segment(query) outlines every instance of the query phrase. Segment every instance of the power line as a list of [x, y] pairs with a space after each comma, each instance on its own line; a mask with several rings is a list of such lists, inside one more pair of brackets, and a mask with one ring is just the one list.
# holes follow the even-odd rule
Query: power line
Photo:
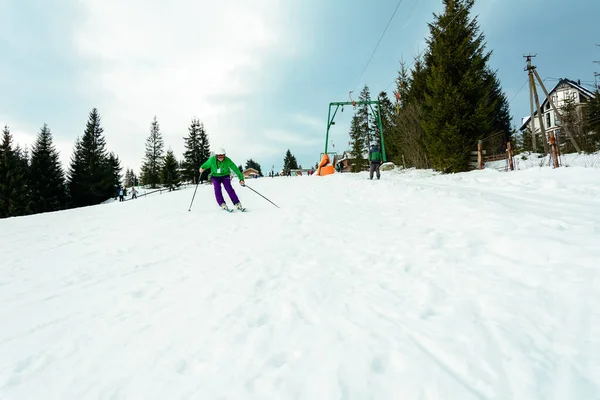
[[[462, 7], [459, 11], [449, 23], [436, 35], [435, 36], [432, 41], [434, 41], [455, 21], [462, 12], [466, 10], [466, 7]], [[410, 68], [415, 59], [420, 59], [420, 58], [427, 47], [425, 47], [413, 60], [409, 65], [407, 69], [410, 70]], [[397, 81], [395, 80], [390, 83], [386, 89], [386, 91]]]
[[[450, 22], [436, 35], [433, 40], [437, 39], [445, 30], [449, 28], [452, 23], [459, 17], [462, 12], [466, 10], [466, 8], [461, 8]], [[521, 87], [512, 97], [508, 102], [509, 106], [513, 102], [519, 93], [523, 90], [524, 86], [529, 82], [527, 78]], [[407, 68], [409, 70], [415, 60], [420, 58], [426, 49], [426, 48], [419, 53], [417, 57], [414, 58]], [[488, 97], [492, 94], [492, 89], [489, 89], [484, 98], [492, 100], [499, 95], [497, 94], [492, 98]], [[386, 89], [386, 91], [397, 81], [395, 80], [390, 83]], [[544, 82], [546, 79], [550, 79], [545, 77]]]
[[508, 102], [508, 104], [512, 103], [512, 102], [522, 90], [524, 87], [529, 81], [527, 78], [519, 90], [513, 96]]
[[357, 88], [359, 83], [363, 76], [373, 57], [384, 36], [392, 21], [403, 0], [399, 0], [384, 30], [371, 55], [364, 68], [355, 85], [355, 91]]

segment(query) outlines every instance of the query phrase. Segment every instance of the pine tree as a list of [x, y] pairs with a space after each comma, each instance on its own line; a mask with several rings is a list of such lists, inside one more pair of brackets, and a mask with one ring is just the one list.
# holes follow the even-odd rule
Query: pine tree
[[381, 112], [381, 117], [380, 115], [383, 131], [384, 141], [385, 147], [381, 142], [381, 137], [378, 124], [374, 120], [373, 131], [376, 133], [375, 140], [379, 145], [382, 152], [385, 150], [386, 160], [398, 163], [399, 159], [399, 150], [397, 145], [397, 141], [393, 140], [396, 130], [394, 115], [395, 115], [395, 108], [385, 91], [381, 91], [378, 96], [379, 106], [377, 112]]
[[200, 175], [199, 168], [210, 156], [210, 146], [209, 139], [203, 124], [198, 119], [193, 118], [190, 127], [188, 128], [189, 132], [188, 137], [184, 139], [185, 143], [184, 145], [186, 150], [183, 155], [184, 158], [182, 162], [183, 166], [183, 179], [188, 181], [197, 182]]
[[427, 78], [427, 89], [424, 105], [425, 116], [423, 126], [426, 136], [425, 144], [432, 166], [439, 171], [448, 172], [460, 172], [469, 170], [470, 152], [476, 148], [477, 141], [492, 133], [495, 113], [494, 100], [490, 94], [494, 86], [486, 65], [492, 53], [484, 53], [484, 36], [478, 33], [479, 28], [475, 19], [469, 20], [469, 14], [475, 0], [443, 0], [445, 7], [445, 13], [436, 17], [436, 22], [429, 24], [431, 37], [428, 41], [429, 51], [425, 58], [429, 72]]
[[146, 148], [144, 161], [142, 167], [142, 180], [145, 185], [150, 185], [151, 188], [156, 188], [161, 180], [161, 172], [163, 165], [163, 160], [164, 143], [158, 122], [156, 116], [151, 124], [150, 134], [146, 141]]
[[65, 208], [67, 196], [66, 191], [65, 174], [61, 165], [58, 152], [53, 144], [51, 131], [45, 123], [41, 129], [33, 146], [31, 154], [30, 176], [31, 188], [31, 211], [34, 213], [40, 213], [60, 210]]
[[406, 97], [406, 102], [404, 105], [411, 103], [415, 103], [421, 105], [425, 102], [428, 91], [427, 84], [427, 80], [430, 73], [430, 69], [423, 61], [421, 57], [415, 57], [410, 79], [408, 83], [408, 92]]
[[366, 146], [367, 148], [366, 138], [361, 127], [362, 122], [359, 116], [356, 114], [352, 117], [350, 130], [349, 134], [350, 138], [350, 149], [353, 159], [352, 168], [352, 172], [358, 172], [363, 169], [364, 159], [363, 153], [364, 153]]
[[14, 191], [16, 200], [14, 210], [13, 208], [14, 215], [26, 215], [31, 214], [31, 185], [29, 177], [30, 162], [28, 150], [17, 145], [15, 149], [16, 170], [15, 171], [16, 183]]
[[413, 67], [409, 72], [403, 62], [397, 80], [397, 90], [400, 94], [399, 111], [395, 112], [393, 117], [395, 129], [389, 144], [390, 150], [395, 156], [394, 161], [407, 167], [424, 168], [431, 168], [424, 143], [425, 139], [425, 133], [422, 127], [423, 113], [423, 107], [427, 90], [427, 78], [429, 71], [420, 57], [415, 57]]
[[592, 144], [590, 151], [595, 151], [600, 150], [600, 91], [596, 89], [595, 93], [595, 97], [590, 100], [585, 111], [586, 116], [584, 126], [585, 132], [587, 133]]
[[[362, 104], [357, 106], [358, 109], [356, 113], [358, 120], [361, 133], [363, 136], [363, 142], [365, 146], [364, 151], [368, 150], [369, 145], [374, 142], [375, 135], [373, 131], [374, 119], [370, 112], [370, 104]], [[371, 97], [369, 87], [365, 85], [359, 96], [358, 101], [371, 101]]]
[[246, 161], [246, 164], [245, 169], [253, 168], [254, 169], [258, 171], [260, 177], [263, 177], [263, 173], [262, 173], [260, 164], [252, 159], [250, 159]]
[[133, 186], [133, 172], [131, 169], [127, 168], [126, 169], [124, 179], [125, 182], [124, 183], [126, 187], [130, 187]]
[[166, 154], [161, 172], [162, 183], [171, 190], [180, 187], [180, 181], [179, 164], [176, 159], [172, 150], [170, 148]]
[[111, 186], [115, 188], [122, 186], [122, 169], [120, 161], [117, 155], [112, 151], [109, 156], [108, 161], [109, 166], [112, 175]]
[[486, 78], [486, 86], [491, 87], [489, 92], [491, 97], [492, 119], [492, 134], [499, 132], [504, 133], [504, 141], [508, 142], [511, 138], [513, 131], [511, 124], [511, 120], [509, 104], [506, 94], [502, 91], [498, 77], [496, 72], [488, 70]]
[[411, 85], [411, 78], [410, 73], [403, 60], [400, 64], [400, 69], [398, 72], [398, 76], [396, 79], [396, 90], [399, 94], [398, 104], [399, 108], [403, 108], [409, 100]]
[[294, 169], [298, 169], [298, 165], [295, 156], [291, 153], [290, 149], [287, 149], [284, 159], [283, 164], [283, 171], [284, 175], [290, 174], [290, 170]]
[[125, 183], [124, 183], [126, 187], [138, 186], [139, 185], [139, 181], [137, 176], [133, 170], [129, 168], [126, 169], [125, 178]]
[[68, 175], [67, 185], [71, 204], [76, 207], [94, 205], [115, 197], [115, 193], [113, 169], [110, 163], [106, 148], [106, 143], [101, 125], [101, 120], [98, 111], [95, 107], [89, 114], [88, 121], [83, 136], [76, 139]]
[[25, 215], [30, 213], [30, 191], [28, 177], [28, 164], [27, 155], [19, 146], [13, 147], [13, 138], [7, 125], [3, 130], [3, 137], [0, 146], [0, 218]]

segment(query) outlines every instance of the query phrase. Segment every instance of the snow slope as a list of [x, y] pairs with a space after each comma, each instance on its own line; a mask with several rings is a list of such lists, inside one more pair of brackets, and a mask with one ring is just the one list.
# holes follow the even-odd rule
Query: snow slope
[[573, 168], [537, 168], [506, 173], [489, 170], [443, 176], [427, 171], [385, 171], [380, 181], [369, 181], [364, 173], [328, 176], [261, 178], [247, 183], [282, 208], [277, 208], [246, 188], [234, 185], [249, 212], [228, 214], [216, 208], [211, 186], [199, 186], [191, 212], [187, 212], [194, 188], [75, 210], [0, 220], [0, 400], [193, 399], [528, 399], [600, 399], [600, 169]]

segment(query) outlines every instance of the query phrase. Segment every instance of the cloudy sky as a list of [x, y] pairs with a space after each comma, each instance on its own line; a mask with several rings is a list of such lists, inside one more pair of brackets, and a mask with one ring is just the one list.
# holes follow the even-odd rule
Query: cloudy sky
[[[288, 147], [305, 168], [315, 164], [324, 149], [328, 102], [347, 100], [351, 89], [357, 95], [366, 83], [374, 94], [386, 89], [392, 99], [393, 82], [402, 59], [410, 63], [415, 55], [423, 51], [429, 23], [443, 8], [441, 0], [403, 0], [366, 70], [362, 73], [399, 0], [217, 0], [0, 0], [0, 125], [8, 125], [18, 145], [30, 146], [43, 123], [48, 123], [66, 168], [76, 137], [82, 134], [91, 108], [99, 109], [109, 149], [119, 155], [123, 166], [139, 171], [151, 122], [156, 115], [167, 145], [179, 159], [191, 119], [197, 117], [204, 123], [213, 147], [223, 147], [238, 165], [253, 157], [265, 171], [280, 168]], [[597, 0], [573, 0], [568, 4], [558, 0], [478, 0], [474, 10], [487, 41], [487, 50], [493, 50], [491, 65], [498, 73], [504, 90], [510, 101], [514, 126], [529, 112], [524, 53], [538, 54], [534, 62], [550, 90], [561, 76], [593, 86], [595, 71], [600, 73], [600, 46], [600, 32], [597, 27], [600, 4]], [[330, 149], [341, 151], [347, 146], [351, 112], [340, 114], [331, 132]]]

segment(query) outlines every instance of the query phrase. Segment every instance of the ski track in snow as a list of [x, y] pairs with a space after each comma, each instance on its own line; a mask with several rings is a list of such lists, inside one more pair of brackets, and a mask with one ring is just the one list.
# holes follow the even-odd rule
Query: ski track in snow
[[119, 203], [0, 221], [0, 239], [3, 244], [0, 282], [0, 399], [274, 399], [600, 399], [600, 208], [600, 170], [566, 169], [503, 173], [484, 171], [444, 176], [418, 171], [383, 173], [381, 182], [366, 180], [366, 173], [317, 177], [261, 178], [247, 183], [280, 206], [280, 210], [248, 190], [235, 186], [248, 213], [224, 213], [216, 207], [210, 186], [199, 186], [191, 213], [188, 208], [193, 189]]

